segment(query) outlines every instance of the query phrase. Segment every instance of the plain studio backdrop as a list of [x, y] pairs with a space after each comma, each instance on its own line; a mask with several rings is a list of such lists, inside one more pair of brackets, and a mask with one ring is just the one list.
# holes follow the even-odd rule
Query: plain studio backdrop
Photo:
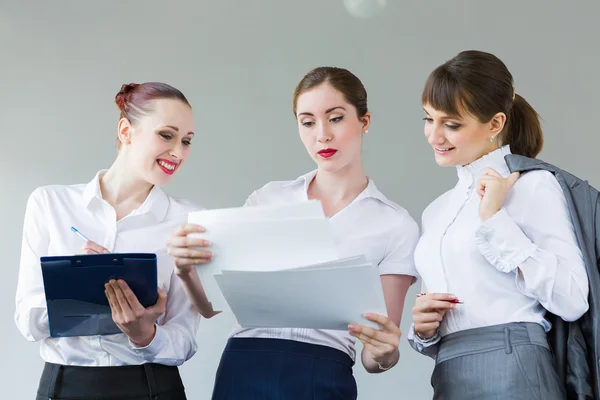
[[[0, 340], [4, 365], [0, 384], [3, 398], [33, 399], [43, 363], [38, 354], [39, 344], [27, 342], [17, 330], [13, 318], [23, 218], [27, 197], [38, 185], [87, 183], [99, 169], [109, 167], [115, 156], [117, 113], [113, 98], [123, 82], [165, 81], [184, 91], [194, 109], [196, 134], [190, 158], [167, 189], [171, 195], [189, 198], [211, 208], [242, 205], [248, 194], [268, 181], [293, 179], [315, 167], [299, 140], [291, 106], [292, 90], [306, 71], [322, 65], [346, 67], [362, 79], [368, 91], [373, 124], [364, 140], [364, 162], [368, 174], [388, 197], [408, 209], [417, 222], [427, 204], [457, 182], [454, 168], [438, 168], [424, 136], [420, 95], [426, 76], [437, 66], [466, 48], [490, 51], [502, 59], [514, 75], [516, 91], [528, 100], [543, 117], [546, 145], [540, 157], [600, 186], [597, 155], [600, 148], [598, 125], [600, 6], [598, 0], [559, 2], [511, 0], [502, 2], [464, 1], [389, 1], [384, 11], [370, 19], [355, 18], [346, 11], [342, 0], [94, 1], [22, 2], [3, 0], [0, 4], [0, 128], [3, 144], [0, 249], [4, 274], [0, 282]], [[355, 367], [360, 399], [430, 399], [430, 376], [434, 363], [410, 349], [403, 334], [400, 363], [392, 370], [380, 375], [367, 375], [360, 364]], [[235, 321], [228, 314], [200, 322], [198, 353], [181, 368], [189, 399], [209, 399], [220, 354]], [[406, 334], [419, 283], [409, 290], [401, 328]]]

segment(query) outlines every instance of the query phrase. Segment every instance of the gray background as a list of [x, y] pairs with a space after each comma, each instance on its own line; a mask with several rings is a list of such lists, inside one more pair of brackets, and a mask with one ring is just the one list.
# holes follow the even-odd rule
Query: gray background
[[[597, 157], [600, 146], [598, 124], [600, 1], [389, 1], [384, 13], [370, 20], [352, 18], [343, 7], [342, 0], [186, 1], [77, 1], [30, 2], [0, 1], [0, 130], [2, 137], [3, 170], [0, 176], [0, 250], [4, 272], [0, 285], [0, 310], [3, 371], [0, 377], [3, 398], [33, 399], [42, 365], [37, 344], [27, 342], [17, 331], [13, 317], [23, 213], [28, 194], [39, 185], [89, 182], [98, 169], [109, 167], [113, 159], [117, 117], [113, 99], [122, 83], [155, 80], [168, 82], [186, 93], [195, 111], [197, 134], [188, 163], [167, 189], [170, 194], [195, 200], [207, 207], [240, 206], [250, 192], [271, 180], [292, 179], [314, 167], [299, 140], [291, 108], [291, 94], [299, 78], [312, 67], [323, 65], [344, 66], [358, 75], [367, 87], [374, 121], [365, 142], [364, 155], [367, 172], [387, 196], [407, 208], [418, 222], [424, 206], [456, 182], [455, 170], [437, 168], [422, 132], [420, 92], [430, 70], [465, 48], [491, 51], [504, 60], [514, 75], [516, 90], [543, 115], [547, 146], [541, 156], [600, 187]], [[360, 398], [428, 399], [431, 395], [429, 378], [433, 362], [410, 350], [403, 336], [400, 365], [385, 374], [370, 377], [360, 366], [355, 367]], [[233, 323], [229, 316], [201, 322], [198, 353], [181, 369], [190, 399], [208, 399], [220, 353]], [[410, 290], [401, 329], [407, 331], [417, 284]]]

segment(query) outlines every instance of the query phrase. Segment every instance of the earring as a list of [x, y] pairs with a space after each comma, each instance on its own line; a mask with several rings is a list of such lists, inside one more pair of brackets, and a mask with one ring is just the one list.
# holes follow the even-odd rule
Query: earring
[[490, 142], [494, 142], [495, 136], [491, 136], [490, 138]]
[[367, 130], [363, 133], [368, 134], [368, 130]]

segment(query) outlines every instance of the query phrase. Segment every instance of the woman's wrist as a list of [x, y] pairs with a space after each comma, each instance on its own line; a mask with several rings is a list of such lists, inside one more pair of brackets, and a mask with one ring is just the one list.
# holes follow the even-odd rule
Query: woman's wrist
[[389, 370], [390, 369], [394, 366], [396, 365], [399, 360], [399, 349], [396, 349], [396, 351], [390, 355], [390, 356], [383, 360], [376, 361], [380, 370], [385, 371]]
[[176, 266], [174, 269], [175, 273], [180, 279], [185, 280], [191, 278], [194, 267], [192, 266], [186, 266], [182, 268]]
[[438, 331], [436, 331], [432, 334], [428, 336], [423, 335], [417, 331], [415, 331], [415, 336], [420, 340], [424, 342], [432, 341], [433, 340], [437, 337], [438, 333]]
[[134, 346], [140, 348], [147, 347], [153, 341], [156, 334], [156, 325], [154, 324], [153, 323], [152, 327], [147, 333], [132, 337], [130, 335], [129, 339]]

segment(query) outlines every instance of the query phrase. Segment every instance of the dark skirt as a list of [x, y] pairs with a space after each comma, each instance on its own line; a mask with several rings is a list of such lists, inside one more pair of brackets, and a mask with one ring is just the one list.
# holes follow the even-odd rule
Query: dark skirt
[[434, 400], [562, 400], [566, 398], [564, 387], [560, 383], [554, 367], [553, 359], [544, 330], [538, 323], [512, 323], [466, 330], [445, 336], [441, 341], [431, 382], [434, 390]]
[[217, 370], [212, 400], [219, 400], [310, 400], [355, 400], [357, 396], [357, 387], [352, 373], [353, 361], [346, 353], [330, 347], [289, 340], [254, 338], [233, 338], [228, 341]]
[[100, 367], [90, 367], [68, 366], [46, 363], [41, 377], [36, 400], [88, 399], [121, 400], [185, 400], [186, 398], [182, 381], [177, 367], [157, 364], [147, 364], [135, 366]]

